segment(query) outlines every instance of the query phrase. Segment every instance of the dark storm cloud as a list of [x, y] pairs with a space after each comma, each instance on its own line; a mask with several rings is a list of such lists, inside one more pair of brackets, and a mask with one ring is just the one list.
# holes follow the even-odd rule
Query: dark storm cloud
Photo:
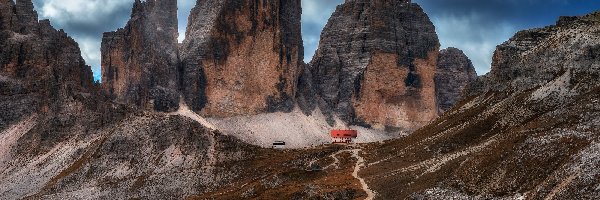
[[[456, 47], [462, 49], [470, 58], [476, 67], [479, 74], [483, 74], [489, 71], [493, 52], [496, 46], [507, 40], [519, 30], [550, 25], [555, 23], [559, 16], [565, 16], [582, 15], [600, 9], [599, 1], [589, 0], [412, 0], [422, 6], [435, 25], [443, 48], [450, 47]], [[303, 0], [304, 11], [303, 20], [303, 30], [305, 42], [305, 60], [309, 62], [316, 48], [321, 30], [331, 12], [335, 9], [336, 5], [344, 2], [340, 0]]]
[[33, 0], [36, 8], [40, 14], [40, 18], [51, 18], [53, 24], [71, 32], [75, 35], [97, 35], [124, 25], [130, 15], [133, 0], [105, 0], [99, 1], [89, 0], [84, 3], [93, 5], [83, 6], [79, 3], [70, 3], [78, 1], [69, 0], [62, 0], [58, 1], [52, 0]]
[[133, 2], [133, 0], [33, 0], [35, 7], [39, 14], [40, 19], [50, 19], [53, 26], [58, 29], [63, 29], [78, 42], [82, 52], [82, 56], [88, 65], [91, 65], [96, 80], [100, 79], [100, 45], [103, 32], [112, 31], [124, 26], [130, 15]]
[[596, 1], [586, 0], [474, 0], [414, 0], [413, 2], [420, 4], [428, 14], [436, 26], [442, 47], [456, 47], [462, 49], [471, 59], [476, 67], [479, 74], [484, 74], [490, 70], [491, 60], [495, 46], [507, 40], [516, 32], [520, 30], [546, 26], [555, 23], [559, 16], [583, 15], [600, 9], [600, 4]]
[[[480, 74], [489, 71], [492, 53], [497, 45], [505, 41], [519, 30], [553, 24], [560, 15], [580, 15], [600, 9], [600, 4], [594, 0], [412, 0], [422, 6], [435, 24], [443, 48], [452, 46], [462, 49], [472, 60]], [[49, 19], [56, 28], [63, 29], [77, 41], [80, 45], [84, 59], [93, 69], [97, 80], [100, 75], [100, 45], [102, 32], [112, 31], [124, 26], [130, 15], [132, 5], [134, 0], [33, 0], [41, 19]], [[305, 47], [305, 62], [310, 61], [318, 45], [321, 32], [337, 5], [341, 4], [345, 0], [302, 0], [303, 11], [302, 20], [302, 30]], [[179, 41], [183, 40], [189, 12], [197, 0], [178, 0], [179, 8]]]

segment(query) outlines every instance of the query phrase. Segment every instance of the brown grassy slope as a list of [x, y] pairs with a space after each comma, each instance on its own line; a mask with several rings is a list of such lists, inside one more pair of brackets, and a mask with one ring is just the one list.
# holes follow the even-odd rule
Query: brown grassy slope
[[[439, 119], [408, 137], [387, 142], [383, 145], [370, 145], [367, 159], [371, 163], [361, 174], [373, 189], [378, 192], [381, 199], [402, 199], [412, 197], [423, 197], [426, 190], [445, 190], [457, 192], [469, 196], [481, 195], [495, 197], [508, 197], [529, 192], [536, 200], [547, 195], [537, 193], [548, 193], [535, 188], [548, 188], [549, 180], [560, 182], [562, 178], [557, 176], [574, 164], [583, 150], [594, 147], [598, 141], [600, 132], [598, 121], [600, 113], [600, 90], [597, 88], [588, 92], [558, 103], [542, 102], [533, 102], [528, 99], [532, 90], [508, 96], [497, 93], [489, 93], [473, 99], [468, 99]], [[598, 182], [599, 173], [592, 171], [575, 175], [565, 188], [577, 188], [582, 184], [591, 187]], [[575, 195], [598, 195], [598, 192], [593, 193], [577, 190], [570, 190], [564, 194]], [[596, 177], [596, 181], [585, 181], [586, 176]]]
[[600, 83], [600, 64], [597, 50], [600, 46], [600, 13], [594, 13], [585, 16], [561, 18], [556, 26], [521, 31], [508, 41], [498, 46], [494, 56], [492, 71], [471, 85], [467, 93], [471, 96], [441, 117], [407, 138], [391, 141], [383, 145], [370, 145], [368, 159], [371, 163], [361, 174], [378, 193], [381, 199], [427, 198], [442, 199], [453, 197], [475, 198], [502, 197], [514, 198], [522, 195], [530, 199], [556, 198], [596, 199], [600, 197], [600, 171], [596, 168], [600, 161]]
[[[243, 179], [239, 180], [236, 184], [221, 188], [213, 192], [194, 196], [188, 199], [365, 199], [366, 193], [361, 189], [359, 181], [351, 175], [355, 165], [356, 159], [352, 158], [350, 153], [343, 153], [338, 156], [340, 162], [337, 169], [333, 167], [322, 171], [310, 171], [307, 165], [307, 160], [300, 158], [309, 155], [320, 161], [316, 162], [321, 166], [332, 164], [333, 160], [322, 157], [331, 155], [332, 151], [341, 147], [327, 147], [298, 151], [281, 151], [273, 153], [267, 157], [262, 157], [248, 163], [248, 171], [255, 174], [249, 174]], [[263, 173], [255, 173], [254, 169], [260, 169], [267, 166], [273, 168]], [[300, 162], [298, 166], [290, 166], [290, 162]]]

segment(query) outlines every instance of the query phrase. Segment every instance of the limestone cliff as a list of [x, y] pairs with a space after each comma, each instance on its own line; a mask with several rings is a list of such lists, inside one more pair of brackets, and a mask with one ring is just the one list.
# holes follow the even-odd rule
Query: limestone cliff
[[279, 111], [290, 111], [294, 105], [293, 101], [296, 90], [297, 79], [301, 71], [303, 55], [303, 47], [300, 28], [301, 8], [300, 0], [279, 1], [275, 0], [207, 0], [198, 1], [190, 16], [186, 38], [181, 48], [181, 58], [183, 69], [183, 91], [187, 104], [195, 110], [207, 116], [224, 117]]
[[337, 7], [322, 33], [318, 50], [310, 65], [312, 75], [317, 93], [323, 100], [319, 107], [326, 112], [331, 108], [334, 115], [338, 115], [346, 122], [383, 129], [393, 130], [418, 128], [437, 116], [434, 79], [439, 49], [439, 42], [433, 25], [420, 6], [405, 0], [381, 0], [367, 1], [349, 0]]
[[90, 67], [86, 66], [77, 43], [64, 32], [53, 28], [48, 20], [38, 21], [37, 14], [33, 7], [31, 0], [19, 0], [15, 3], [11, 0], [0, 0], [0, 7], [0, 129], [4, 129], [6, 125], [31, 113], [39, 111], [46, 113], [56, 113], [68, 108], [73, 97], [78, 95], [82, 92], [88, 92], [92, 87], [92, 73]]
[[145, 107], [152, 107], [159, 111], [172, 111], [177, 109], [179, 101], [178, 87], [180, 83], [178, 77], [178, 64], [179, 64], [177, 39], [178, 35], [177, 4], [177, 0], [150, 0], [143, 2], [136, 0], [132, 10], [131, 18], [125, 27], [114, 32], [105, 33], [102, 42], [102, 76], [103, 88], [117, 101]]
[[460, 99], [463, 95], [465, 88], [477, 78], [477, 74], [471, 60], [459, 49], [451, 47], [440, 51], [435, 78], [436, 90], [436, 95], [439, 109], [441, 114], [454, 106]]
[[[598, 36], [593, 31], [598, 20], [598, 12], [584, 17], [561, 17], [556, 26], [521, 31], [508, 41], [499, 45], [493, 57], [492, 70], [469, 89], [469, 95], [477, 95], [487, 91], [522, 91], [542, 86], [548, 82], [568, 72], [573, 76], [573, 84], [583, 81], [591, 81], [590, 77], [597, 73], [598, 68], [594, 63], [597, 59], [598, 47], [592, 37]], [[583, 33], [574, 33], [579, 31]]]

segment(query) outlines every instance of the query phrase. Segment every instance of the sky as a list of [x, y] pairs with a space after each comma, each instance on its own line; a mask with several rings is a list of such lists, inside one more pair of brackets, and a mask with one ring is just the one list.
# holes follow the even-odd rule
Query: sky
[[[519, 30], [547, 26], [555, 23], [559, 16], [568, 16], [581, 15], [600, 10], [600, 3], [596, 0], [412, 0], [421, 5], [429, 16], [436, 27], [442, 48], [455, 47], [463, 50], [472, 61], [480, 75], [490, 72], [491, 58], [496, 46], [507, 40]], [[63, 29], [78, 42], [82, 51], [82, 55], [88, 65], [92, 66], [96, 80], [100, 80], [100, 48], [102, 33], [115, 30], [124, 26], [129, 18], [134, 0], [33, 0], [41, 19], [50, 19], [53, 26], [58, 29]], [[309, 63], [317, 48], [321, 32], [337, 5], [341, 4], [345, 0], [302, 0], [303, 11], [302, 20], [302, 31], [305, 48], [305, 61]], [[179, 8], [178, 14], [180, 41], [183, 40], [189, 12], [196, 2], [195, 0], [178, 0]]]

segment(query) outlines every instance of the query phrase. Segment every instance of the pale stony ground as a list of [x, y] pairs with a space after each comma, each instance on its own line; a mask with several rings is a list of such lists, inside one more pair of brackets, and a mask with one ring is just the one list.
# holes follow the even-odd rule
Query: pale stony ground
[[404, 135], [404, 133], [392, 133], [355, 126], [348, 127], [340, 120], [336, 118], [336, 125], [331, 126], [326, 122], [326, 118], [318, 108], [310, 116], [306, 116], [301, 110], [296, 107], [292, 112], [288, 113], [279, 112], [275, 113], [261, 114], [253, 116], [245, 116], [226, 118], [208, 118], [207, 121], [224, 134], [233, 136], [245, 142], [266, 148], [270, 148], [274, 141], [286, 141], [286, 148], [305, 148], [331, 143], [330, 131], [334, 129], [354, 129], [359, 131], [359, 137], [354, 141], [357, 143], [364, 143], [377, 142], [392, 139]]
[[16, 144], [19, 138], [20, 138], [26, 133], [34, 127], [36, 123], [37, 115], [33, 115], [12, 126], [5, 130], [0, 133], [0, 174], [7, 170], [7, 166], [8, 162], [12, 159], [10, 155], [10, 151]]
[[176, 112], [170, 113], [168, 114], [171, 115], [178, 115], [186, 117], [191, 119], [199, 123], [205, 127], [216, 131], [216, 127], [204, 118], [193, 111], [181, 100], [179, 104], [179, 108]]
[[485, 195], [474, 196], [470, 196], [454, 190], [442, 188], [436, 188], [429, 189], [424, 192], [424, 195], [415, 194], [410, 198], [413, 199], [444, 200], [488, 200], [492, 199], [497, 200], [525, 200], [526, 196], [523, 194], [515, 194], [514, 196], [501, 198], [493, 197]]
[[530, 101], [538, 101], [542, 100], [546, 98], [550, 95], [554, 95], [555, 97], [564, 98], [568, 98], [577, 94], [569, 88], [573, 87], [570, 85], [571, 79], [571, 71], [567, 70], [563, 75], [548, 83], [538, 89], [531, 94]]
[[[234, 179], [235, 170], [224, 171], [222, 166], [218, 167], [217, 162], [225, 162], [229, 159], [238, 159], [242, 155], [235, 152], [223, 150], [223, 141], [218, 141], [216, 134], [207, 130], [190, 128], [192, 121], [178, 116], [167, 116], [155, 113], [131, 117], [126, 123], [114, 125], [104, 130], [98, 130], [99, 134], [81, 135], [56, 144], [46, 152], [39, 155], [25, 156], [15, 156], [9, 151], [3, 151], [0, 157], [12, 156], [13, 160], [3, 160], [0, 164], [9, 166], [0, 168], [0, 199], [18, 199], [28, 197], [35, 199], [122, 199], [137, 198], [146, 199], [154, 197], [188, 194], [196, 194], [207, 188], [212, 188]], [[2, 133], [10, 132], [16, 139], [10, 139], [16, 141], [28, 134], [32, 121], [27, 118]], [[135, 192], [131, 190], [139, 181], [140, 191]], [[2, 142], [2, 146], [11, 145]], [[84, 161], [79, 166], [78, 161]], [[139, 177], [145, 177], [141, 182]]]
[[41, 190], [49, 181], [73, 162], [81, 150], [89, 146], [94, 140], [81, 140], [79, 141], [67, 141], [60, 145], [58, 145], [45, 154], [29, 159], [18, 158], [4, 163], [9, 165], [0, 175], [0, 183], [4, 183], [0, 190], [0, 196], [4, 199], [13, 199], [20, 198], [24, 196], [30, 196]]

